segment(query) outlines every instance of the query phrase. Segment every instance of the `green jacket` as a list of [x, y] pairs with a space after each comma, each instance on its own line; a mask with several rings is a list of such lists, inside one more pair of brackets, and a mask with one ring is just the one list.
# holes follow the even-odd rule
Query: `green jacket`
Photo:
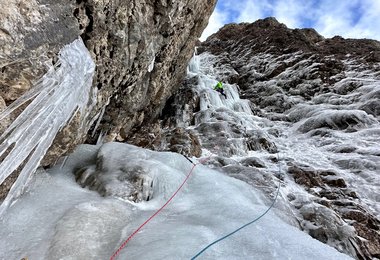
[[214, 86], [215, 91], [217, 89], [223, 89], [223, 86], [221, 82], [219, 81], [216, 85], [217, 86]]

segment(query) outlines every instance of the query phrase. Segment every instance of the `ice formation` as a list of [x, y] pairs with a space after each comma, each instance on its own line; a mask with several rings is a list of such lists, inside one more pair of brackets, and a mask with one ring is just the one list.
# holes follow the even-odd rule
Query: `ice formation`
[[233, 84], [229, 84], [226, 82], [223, 83], [225, 91], [227, 98], [225, 98], [211, 88], [215, 86], [218, 80], [213, 73], [213, 71], [208, 71], [208, 68], [213, 68], [210, 65], [210, 56], [201, 55], [203, 56], [194, 56], [190, 62], [188, 68], [188, 75], [198, 75], [198, 84], [197, 89], [200, 93], [200, 110], [206, 110], [213, 107], [214, 109], [221, 108], [226, 108], [232, 111], [237, 112], [241, 112], [247, 115], [252, 115], [248, 100], [244, 100], [240, 99], [237, 85]]
[[0, 183], [3, 183], [8, 176], [18, 169], [22, 169], [17, 180], [13, 185], [7, 197], [0, 206], [0, 216], [13, 200], [20, 194], [49, 148], [57, 134], [73, 117], [78, 112], [83, 119], [87, 114], [86, 108], [89, 104], [94, 104], [96, 93], [92, 93], [91, 89], [95, 66], [87, 49], [80, 38], [62, 48], [59, 54], [59, 61], [28, 91], [0, 114], [0, 120], [6, 117], [23, 104], [30, 102], [24, 110], [6, 130], [0, 138], [1, 142], [0, 149], [0, 156], [6, 156], [0, 165]]
[[[8, 211], [1, 223], [0, 236], [8, 238], [0, 240], [0, 259], [20, 259], [24, 256], [33, 259], [108, 259], [119, 246], [135, 229], [164, 204], [182, 182], [192, 167], [191, 163], [181, 155], [169, 152], [156, 152], [125, 144], [115, 143], [108, 143], [101, 146], [81, 146], [71, 155], [63, 166], [58, 165], [48, 173], [37, 174], [26, 193]], [[227, 232], [256, 217], [263, 213], [270, 203], [261, 193], [248, 184], [222, 174], [203, 165], [198, 165], [183, 189], [168, 206], [138, 233], [127, 245], [117, 259], [189, 259], [206, 245]], [[350, 259], [349, 257], [314, 239], [276, 216], [275, 211], [271, 211], [257, 223], [209, 249], [198, 259]], [[138, 203], [130, 202], [111, 197], [102, 197], [96, 192], [81, 188], [74, 180], [73, 171], [86, 165], [95, 165], [99, 160], [106, 162], [109, 172], [119, 173], [121, 168], [127, 172], [138, 165], [153, 181], [153, 196], [151, 200]], [[108, 185], [114, 185], [111, 180]]]

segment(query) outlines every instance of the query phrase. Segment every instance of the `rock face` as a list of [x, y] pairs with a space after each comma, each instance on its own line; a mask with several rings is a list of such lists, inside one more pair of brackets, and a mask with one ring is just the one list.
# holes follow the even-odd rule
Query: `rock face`
[[[215, 0], [194, 0], [182, 2], [168, 0], [152, 1], [140, 1], [114, 0], [98, 1], [92, 0], [62, 1], [58, 2], [50, 0], [35, 1], [13, 0], [9, 1], [1, 0], [0, 25], [0, 111], [15, 100], [27, 90], [33, 87], [33, 83], [46, 72], [48, 68], [56, 61], [58, 51], [66, 44], [81, 36], [90, 52], [97, 66], [93, 83], [94, 91], [98, 91], [97, 102], [86, 122], [92, 124], [91, 128], [78, 133], [78, 123], [74, 119], [58, 135], [43, 162], [44, 165], [49, 165], [78, 144], [86, 141], [95, 142], [101, 133], [108, 140], [123, 140], [129, 135], [130, 129], [158, 116], [166, 100], [177, 87], [185, 74], [187, 64], [192, 55], [196, 41], [201, 34], [215, 5]], [[22, 111], [22, 108], [8, 119], [1, 122], [0, 130], [5, 128]], [[1, 187], [3, 195], [9, 187]]]
[[[261, 188], [267, 193], [274, 193], [278, 177], [284, 182], [284, 200], [280, 207], [289, 208], [292, 223], [307, 232], [313, 237], [357, 259], [375, 259], [380, 257], [380, 243], [379, 173], [380, 165], [378, 140], [380, 136], [379, 92], [380, 80], [380, 42], [372, 40], [357, 40], [338, 37], [326, 40], [313, 29], [289, 29], [271, 17], [251, 24], [231, 24], [225, 26], [198, 47], [200, 58], [204, 64], [203, 72], [215, 80], [207, 81], [200, 76], [189, 76], [177, 93], [170, 98], [165, 108], [166, 114], [161, 117], [161, 128], [174, 127], [179, 124], [194, 130], [199, 138], [201, 146], [217, 155], [209, 159], [207, 164], [229, 175]], [[250, 122], [248, 117], [238, 116], [230, 110], [240, 111], [233, 104], [230, 109], [202, 107], [202, 99], [213, 99], [209, 92], [199, 89], [199, 84], [213, 85], [218, 79], [225, 84], [228, 98], [226, 105], [235, 100], [229, 89], [239, 89], [240, 97], [249, 101], [251, 111], [254, 115], [254, 122]], [[278, 159], [277, 151], [285, 163], [284, 167], [285, 175], [280, 177], [273, 165]], [[259, 129], [254, 131], [245, 129], [242, 121], [259, 125]], [[252, 152], [260, 157], [248, 156]], [[166, 122], [176, 122], [171, 126]]]
[[81, 4], [76, 13], [83, 14], [88, 18], [79, 17], [80, 23], [87, 24], [84, 31], [84, 38], [88, 49], [94, 53], [97, 66], [97, 75], [94, 85], [99, 89], [99, 95], [102, 99], [100, 108], [109, 102], [98, 130], [107, 133], [107, 140], [116, 138], [121, 141], [126, 138], [131, 128], [140, 125], [145, 121], [149, 121], [159, 115], [167, 99], [177, 87], [184, 78], [187, 64], [194, 50], [195, 43], [205, 27], [216, 1], [190, 1], [186, 2], [168, 1], [116, 1], [101, 5], [98, 1], [89, 1]]

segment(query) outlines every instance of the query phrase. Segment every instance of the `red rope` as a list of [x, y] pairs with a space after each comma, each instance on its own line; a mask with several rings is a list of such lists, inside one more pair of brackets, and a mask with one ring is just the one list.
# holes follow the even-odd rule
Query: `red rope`
[[159, 209], [150, 217], [133, 232], [121, 245], [117, 251], [111, 256], [110, 260], [114, 260], [120, 252], [132, 238], [136, 233], [152, 219], [164, 208], [169, 204], [169, 203], [176, 195], [187, 181], [189, 178], [194, 169], [197, 164], [193, 164], [193, 166], [183, 182], [180, 186], [175, 192], [163, 206]]

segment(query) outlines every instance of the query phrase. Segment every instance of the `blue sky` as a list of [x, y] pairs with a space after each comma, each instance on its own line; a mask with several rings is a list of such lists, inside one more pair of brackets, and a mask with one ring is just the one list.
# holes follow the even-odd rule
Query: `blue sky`
[[225, 24], [233, 22], [237, 23], [244, 22], [253, 22], [259, 19], [271, 16], [276, 17], [277, 20], [285, 24], [290, 28], [315, 28], [319, 33], [325, 37], [331, 37], [339, 35], [345, 38], [367, 38], [380, 40], [380, 0], [238, 0], [219, 0], [214, 12], [210, 18], [209, 23], [200, 40], [204, 40], [210, 35], [215, 32]]

